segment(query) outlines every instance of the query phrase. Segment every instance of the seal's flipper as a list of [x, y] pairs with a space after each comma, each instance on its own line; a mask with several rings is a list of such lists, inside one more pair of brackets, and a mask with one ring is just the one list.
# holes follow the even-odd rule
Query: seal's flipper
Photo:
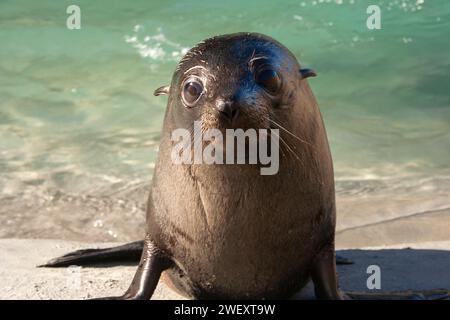
[[336, 272], [336, 264], [335, 259], [334, 246], [327, 248], [317, 255], [315, 262], [311, 271], [311, 275], [314, 286], [315, 295], [317, 299], [330, 300], [344, 300], [344, 295], [340, 291], [338, 287], [337, 277]]
[[138, 262], [141, 256], [144, 245], [144, 241], [138, 241], [130, 243], [124, 245], [110, 248], [100, 249], [88, 249], [78, 250], [57, 258], [51, 260], [45, 264], [37, 266], [40, 267], [66, 267], [72, 265], [82, 265], [80, 266], [104, 263], [111, 263]]
[[345, 265], [354, 264], [354, 261], [351, 260], [338, 255], [335, 256], [336, 262], [336, 264], [339, 265]]
[[172, 266], [172, 260], [153, 244], [148, 235], [144, 241], [144, 246], [141, 259], [135, 275], [129, 288], [123, 296], [117, 297], [112, 297], [100, 298], [103, 300], [110, 300], [108, 299], [117, 300], [146, 300], [150, 299], [159, 281], [162, 272]]
[[357, 300], [445, 300], [450, 298], [450, 290], [446, 289], [433, 289], [435, 290], [413, 291], [413, 290], [394, 292], [379, 292], [375, 293], [365, 292], [345, 292], [346, 295], [352, 299]]

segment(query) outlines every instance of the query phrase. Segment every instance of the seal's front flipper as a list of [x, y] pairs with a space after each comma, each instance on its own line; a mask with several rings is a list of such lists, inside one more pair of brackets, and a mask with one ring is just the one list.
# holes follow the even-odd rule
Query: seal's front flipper
[[338, 287], [337, 277], [336, 272], [336, 264], [335, 259], [334, 246], [330, 246], [318, 254], [315, 261], [311, 271], [311, 275], [314, 286], [315, 295], [317, 299], [330, 300], [343, 300], [345, 296], [341, 292]]
[[112, 297], [100, 298], [103, 300], [110, 300], [108, 299], [117, 300], [146, 300], [150, 299], [159, 281], [162, 272], [173, 265], [172, 260], [162, 251], [153, 244], [148, 235], [144, 241], [144, 247], [139, 265], [135, 275], [129, 288], [123, 296], [117, 297]]
[[357, 300], [445, 300], [450, 298], [450, 290], [446, 289], [433, 289], [435, 290], [413, 291], [413, 290], [394, 292], [379, 292], [375, 293], [365, 292], [346, 292], [346, 295], [352, 299]]
[[138, 262], [141, 256], [144, 245], [144, 241], [138, 241], [130, 243], [124, 245], [110, 248], [100, 249], [88, 249], [78, 250], [57, 258], [51, 260], [45, 264], [38, 266], [39, 267], [64, 267], [72, 265], [89, 265], [103, 263], [111, 263]]

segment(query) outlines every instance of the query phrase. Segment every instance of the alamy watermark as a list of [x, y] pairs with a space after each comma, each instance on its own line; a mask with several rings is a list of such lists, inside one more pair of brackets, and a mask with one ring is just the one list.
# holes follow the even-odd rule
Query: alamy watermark
[[225, 137], [220, 129], [210, 129], [202, 130], [201, 121], [194, 121], [193, 131], [182, 128], [177, 129], [172, 132], [171, 139], [175, 144], [172, 149], [171, 158], [174, 164], [259, 164], [263, 166], [260, 169], [261, 175], [273, 175], [279, 172], [279, 129], [248, 129], [244, 131], [243, 129], [225, 129]]
[[66, 285], [67, 287], [72, 289], [79, 290], [81, 287], [81, 272], [82, 266], [72, 265], [66, 269], [67, 276], [66, 281]]
[[81, 29], [81, 10], [79, 6], [77, 5], [69, 5], [66, 9], [66, 13], [70, 15], [66, 18], [66, 25], [69, 30], [74, 30]]
[[371, 290], [377, 289], [381, 289], [381, 268], [377, 265], [371, 265], [367, 267], [366, 273], [370, 275], [367, 279], [366, 284], [367, 288]]
[[379, 6], [377, 5], [369, 5], [366, 10], [366, 13], [370, 15], [369, 16], [366, 21], [366, 25], [369, 30], [377, 30], [381, 29], [381, 10]]

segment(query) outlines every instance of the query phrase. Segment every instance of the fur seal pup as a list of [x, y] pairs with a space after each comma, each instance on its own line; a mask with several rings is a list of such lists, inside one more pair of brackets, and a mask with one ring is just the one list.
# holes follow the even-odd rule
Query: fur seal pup
[[[342, 299], [336, 276], [334, 240], [335, 230], [335, 196], [332, 160], [324, 126], [317, 102], [305, 78], [316, 75], [312, 70], [302, 69], [293, 54], [284, 46], [272, 38], [257, 33], [238, 33], [210, 38], [193, 47], [178, 64], [170, 85], [156, 89], [155, 95], [168, 95], [168, 104], [164, 120], [158, 157], [147, 208], [147, 232], [138, 269], [128, 290], [120, 299], [150, 299], [163, 271], [165, 280], [178, 291], [189, 297], [204, 299], [272, 299], [289, 298], [303, 287], [310, 278], [313, 282], [317, 299]], [[254, 165], [242, 165], [174, 164], [171, 158], [172, 145], [171, 132], [178, 128], [191, 129], [194, 121], [200, 121], [203, 129], [253, 128], [278, 129], [281, 153], [278, 173], [274, 175], [261, 175]], [[47, 266], [92, 262], [102, 256], [104, 261], [134, 255], [142, 250], [138, 243], [119, 248], [81, 251], [51, 261]]]

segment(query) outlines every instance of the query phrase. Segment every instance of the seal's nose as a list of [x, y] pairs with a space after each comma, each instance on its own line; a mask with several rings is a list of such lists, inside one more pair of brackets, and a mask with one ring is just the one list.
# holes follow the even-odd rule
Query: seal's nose
[[239, 111], [239, 109], [236, 103], [232, 101], [228, 100], [224, 101], [225, 100], [218, 100], [216, 104], [216, 108], [220, 113], [222, 115], [226, 118], [231, 121], [235, 120], [238, 115]]

